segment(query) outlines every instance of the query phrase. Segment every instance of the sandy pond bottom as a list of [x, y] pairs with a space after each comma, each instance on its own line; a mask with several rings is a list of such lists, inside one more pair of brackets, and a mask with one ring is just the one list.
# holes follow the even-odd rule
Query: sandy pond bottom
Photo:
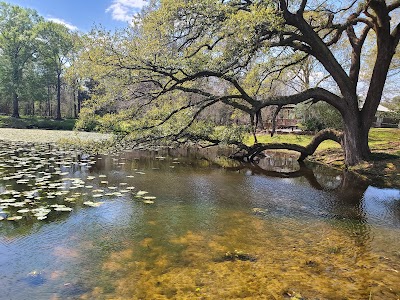
[[[1, 221], [0, 226], [0, 299], [400, 299], [400, 190], [381, 190], [354, 181], [351, 187], [346, 180], [346, 175], [327, 170], [313, 169], [295, 178], [276, 178], [263, 175], [259, 169], [237, 168], [230, 170], [219, 168], [197, 156], [176, 158], [177, 153], [156, 153], [132, 152], [109, 156], [86, 156], [74, 150], [60, 150], [17, 143], [2, 143], [0, 158]], [[274, 169], [282, 164], [297, 168], [292, 160], [274, 159], [264, 162], [263, 167]]]

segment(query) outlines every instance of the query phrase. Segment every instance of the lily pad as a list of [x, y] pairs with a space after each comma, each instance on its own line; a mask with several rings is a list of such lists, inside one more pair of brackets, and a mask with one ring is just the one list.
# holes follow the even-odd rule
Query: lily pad
[[72, 208], [68, 207], [57, 207], [53, 209], [56, 211], [69, 212], [73, 210]]
[[21, 216], [11, 216], [13, 217], [8, 217], [7, 220], [11, 221], [15, 221], [20, 220], [24, 217]]
[[148, 194], [148, 192], [147, 191], [143, 191], [141, 190], [137, 192], [136, 195], [138, 196], [142, 196], [146, 194]]
[[83, 203], [84, 205], [92, 207], [98, 207], [103, 203], [99, 202], [97, 202], [87, 201]]

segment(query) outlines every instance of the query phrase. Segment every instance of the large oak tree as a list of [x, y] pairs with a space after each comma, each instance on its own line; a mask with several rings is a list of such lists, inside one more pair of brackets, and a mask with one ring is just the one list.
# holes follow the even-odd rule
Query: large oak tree
[[[163, 0], [152, 2], [144, 13], [136, 18], [136, 27], [114, 35], [101, 31], [93, 32], [87, 51], [81, 61], [83, 74], [100, 82], [101, 92], [83, 112], [82, 117], [89, 118], [101, 109], [103, 117], [100, 122], [104, 125], [130, 134], [138, 141], [159, 139], [224, 141], [234, 143], [243, 148], [252, 156], [265, 149], [286, 148], [301, 152], [300, 160], [314, 152], [319, 143], [327, 139], [333, 139], [343, 146], [346, 165], [354, 165], [369, 158], [368, 134], [381, 99], [387, 77], [400, 37], [400, 24], [395, 22], [398, 18], [400, 1], [379, 0], [329, 1], [307, 0], [298, 1], [276, 0], [232, 0], [228, 1], [204, 0]], [[277, 112], [283, 105], [323, 101], [337, 109], [343, 120], [343, 132], [328, 130], [319, 133], [308, 147], [285, 144], [256, 145], [248, 148], [238, 140], [233, 128], [243, 127], [233, 125], [221, 134], [211, 127], [204, 112], [218, 103], [223, 103], [248, 115], [250, 127], [254, 130], [262, 110], [268, 107], [275, 107]], [[308, 88], [299, 92], [283, 85], [293, 72], [293, 67], [306, 61], [310, 57], [317, 61], [324, 75], [332, 78], [330, 85], [312, 86], [317, 80], [310, 82]], [[363, 60], [363, 54], [367, 50], [366, 38], [374, 39], [376, 47], [372, 64]], [[363, 101], [359, 101], [360, 73], [369, 80]]]

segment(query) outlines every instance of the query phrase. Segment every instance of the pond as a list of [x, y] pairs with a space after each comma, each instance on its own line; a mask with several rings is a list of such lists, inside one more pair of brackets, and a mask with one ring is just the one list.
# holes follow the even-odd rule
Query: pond
[[128, 151], [112, 155], [86, 155], [74, 149], [58, 149], [52, 146], [0, 141], [0, 299], [264, 299], [399, 299], [400, 292], [400, 190], [376, 188], [354, 178], [351, 174], [309, 165], [299, 165], [292, 157], [274, 156], [263, 159], [255, 166], [241, 165], [221, 167], [203, 156], [213, 157], [221, 164], [225, 160], [216, 157], [218, 150], [209, 149], [202, 153], [190, 150]]

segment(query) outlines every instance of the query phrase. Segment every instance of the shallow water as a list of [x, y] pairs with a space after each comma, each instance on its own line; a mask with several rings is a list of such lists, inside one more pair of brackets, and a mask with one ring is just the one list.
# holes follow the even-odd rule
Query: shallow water
[[[400, 190], [379, 189], [358, 181], [350, 175], [318, 167], [300, 166], [290, 157], [268, 157], [255, 166], [238, 166], [222, 168], [202, 158], [202, 154], [188, 150], [181, 152], [173, 150], [158, 152], [126, 152], [119, 155], [86, 156], [72, 149], [60, 151], [47, 146], [1, 143], [0, 148], [0, 188], [1, 194], [0, 226], [0, 299], [400, 299]], [[51, 210], [45, 215], [34, 210], [39, 208]], [[73, 211], [54, 211], [63, 205]], [[138, 197], [138, 190], [149, 192]], [[214, 150], [210, 150], [209, 156], [215, 156]], [[18, 212], [26, 207], [30, 212]]]

